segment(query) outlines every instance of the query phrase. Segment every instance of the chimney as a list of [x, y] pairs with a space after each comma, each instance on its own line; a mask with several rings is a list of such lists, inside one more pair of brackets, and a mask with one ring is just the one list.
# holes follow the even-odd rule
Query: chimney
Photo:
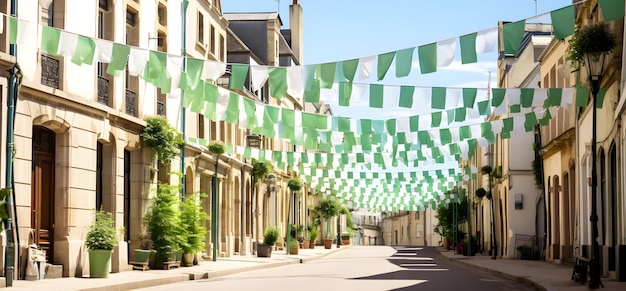
[[303, 11], [301, 5], [298, 4], [298, 0], [293, 0], [293, 4], [290, 7], [290, 19], [291, 41], [291, 48], [293, 52], [296, 59], [298, 60], [299, 64], [303, 64]]

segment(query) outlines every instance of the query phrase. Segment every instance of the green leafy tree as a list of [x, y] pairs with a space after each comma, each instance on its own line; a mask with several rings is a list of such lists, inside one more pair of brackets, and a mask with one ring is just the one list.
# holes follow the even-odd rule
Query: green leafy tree
[[147, 230], [153, 243], [153, 247], [156, 252], [156, 258], [162, 260], [167, 258], [168, 253], [174, 251], [184, 243], [181, 235], [183, 231], [181, 226], [179, 201], [177, 195], [180, 190], [180, 186], [158, 183], [156, 191], [156, 196], [153, 200], [151, 205], [144, 218], [144, 223], [146, 224]]
[[158, 116], [149, 116], [144, 119], [146, 122], [146, 126], [141, 134], [144, 144], [155, 150], [159, 163], [165, 165], [169, 165], [174, 156], [180, 152], [180, 148], [184, 145], [184, 140], [182, 139], [182, 135], [177, 129], [170, 125], [168, 120], [166, 118]]
[[184, 253], [195, 253], [204, 249], [205, 245], [205, 237], [207, 230], [205, 223], [208, 218], [208, 216], [202, 207], [201, 199], [206, 198], [206, 194], [198, 192], [187, 197], [184, 202], [181, 202], [181, 206], [180, 219], [183, 230], [181, 247]]

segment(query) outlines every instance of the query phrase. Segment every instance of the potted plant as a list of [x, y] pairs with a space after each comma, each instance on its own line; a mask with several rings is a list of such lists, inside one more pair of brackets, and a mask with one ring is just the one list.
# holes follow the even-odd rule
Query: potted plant
[[263, 243], [257, 245], [257, 256], [260, 257], [271, 257], [272, 248], [278, 239], [279, 235], [278, 231], [275, 227], [271, 226], [270, 226], [265, 230], [264, 234]]
[[308, 234], [309, 243], [309, 247], [310, 249], [314, 249], [315, 245], [315, 242], [317, 238], [318, 233], [317, 226], [312, 226]]
[[180, 220], [183, 230], [181, 248], [183, 254], [182, 261], [182, 265], [189, 267], [193, 265], [194, 259], [197, 252], [203, 250], [205, 246], [205, 242], [204, 239], [208, 229], [204, 226], [208, 216], [207, 215], [202, 208], [201, 199], [207, 197], [207, 195], [203, 193], [197, 193], [186, 197], [185, 202], [181, 202]]
[[111, 267], [111, 256], [113, 248], [117, 245], [117, 233], [111, 213], [101, 210], [96, 212], [95, 221], [90, 226], [86, 238], [86, 244], [89, 254], [89, 263], [90, 277], [95, 278], [107, 278]]
[[151, 239], [153, 242], [153, 247], [155, 251], [155, 258], [154, 265], [149, 267], [156, 269], [160, 269], [164, 267], [164, 262], [176, 261], [175, 251], [179, 249], [182, 244], [182, 238], [181, 234], [183, 233], [180, 220], [180, 210], [177, 195], [181, 186], [158, 183], [156, 190], [156, 195], [144, 218], [144, 222]]
[[133, 261], [128, 262], [133, 265], [133, 268], [137, 269], [146, 270], [149, 264], [150, 258], [154, 259], [153, 243], [150, 236], [147, 232], [144, 232], [139, 235], [140, 247], [133, 250]]
[[350, 243], [351, 234], [348, 232], [342, 232], [341, 235], [342, 245], [349, 245]]
[[327, 224], [326, 231], [324, 242], [325, 249], [330, 249], [332, 246], [332, 234], [329, 233], [330, 225], [330, 219], [335, 216], [339, 214], [341, 207], [337, 201], [328, 198], [324, 199], [320, 199], [319, 204], [315, 207], [315, 212], [319, 213], [320, 216], [325, 219]]
[[296, 255], [299, 253], [299, 243], [297, 240], [293, 239], [290, 241], [289, 248], [289, 254]]

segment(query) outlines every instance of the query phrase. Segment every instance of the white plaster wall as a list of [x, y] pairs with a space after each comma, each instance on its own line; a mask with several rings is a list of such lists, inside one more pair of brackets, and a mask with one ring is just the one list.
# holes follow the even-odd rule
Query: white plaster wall
[[[62, 78], [66, 87], [61, 87], [75, 98], [94, 101], [97, 95], [96, 84], [97, 80], [95, 77], [96, 65], [85, 65], [79, 66], [71, 62], [71, 55], [68, 55], [63, 58], [65, 76]], [[89, 37], [96, 38], [98, 7], [96, 1], [66, 0], [65, 31]]]

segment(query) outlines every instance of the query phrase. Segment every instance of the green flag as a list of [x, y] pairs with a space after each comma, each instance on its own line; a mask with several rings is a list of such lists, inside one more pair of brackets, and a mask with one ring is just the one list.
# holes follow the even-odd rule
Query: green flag
[[466, 35], [462, 36], [459, 38], [461, 54], [461, 58], [462, 64], [477, 63], [476, 42], [477, 33], [474, 33]]
[[346, 60], [341, 63], [342, 65], [344, 77], [349, 81], [347, 82], [353, 82], [356, 71], [359, 61], [359, 59], [353, 59], [351, 60]]
[[504, 48], [505, 54], [512, 55], [516, 55], [520, 49], [522, 40], [523, 40], [525, 28], [525, 19], [517, 22], [505, 24], [503, 26], [503, 30]]
[[574, 86], [576, 88], [576, 92], [575, 97], [576, 98], [575, 105], [578, 107], [584, 107], [588, 104], [589, 100], [589, 88], [584, 87], [579, 83]]
[[231, 75], [229, 84], [229, 88], [241, 90], [243, 90], [246, 79], [248, 74], [249, 66], [245, 65], [240, 65], [235, 64], [231, 65]]
[[411, 71], [413, 59], [414, 47], [405, 49], [396, 52], [396, 77], [401, 78], [399, 77], [404, 77], [409, 75]]
[[477, 88], [463, 88], [463, 103], [466, 108], [473, 108], [474, 104], [477, 94]]
[[551, 12], [551, 20], [554, 32], [555, 37], [559, 40], [563, 40], [568, 36], [574, 34], [575, 22], [575, 10], [573, 5], [568, 6]]
[[338, 99], [339, 97], [338, 104], [340, 106], [350, 106], [350, 102], [352, 90], [352, 83], [340, 82], [339, 85], [339, 94]]
[[437, 69], [437, 44], [435, 43], [424, 45], [418, 47], [418, 54], [421, 74], [425, 74], [435, 72]]
[[415, 89], [415, 87], [413, 86], [401, 86], [399, 101], [399, 107], [407, 108], [411, 108], [413, 104], [413, 97]]
[[605, 22], [609, 22], [623, 18], [625, 14], [625, 5], [624, 1], [620, 0], [598, 0]]
[[15, 44], [17, 43], [18, 23], [17, 18], [13, 17], [8, 17], [9, 19], [9, 43], [11, 44]]
[[239, 118], [239, 101], [241, 97], [241, 96], [235, 93], [231, 92], [226, 111], [226, 114], [225, 121], [229, 123], [237, 123]]
[[53, 27], [47, 26], [42, 26], [41, 50], [48, 53], [48, 54], [58, 56], [59, 54], [57, 53], [59, 44], [61, 31]]
[[310, 88], [311, 89], [305, 90], [304, 95], [305, 102], [315, 103], [319, 103], [320, 97], [320, 81], [318, 80], [313, 80], [313, 81]]
[[165, 69], [166, 61], [167, 57], [165, 53], [149, 50], [149, 58], [147, 63], [144, 69], [144, 73], [143, 75], [145, 80], [153, 83], [161, 77], [161, 75], [165, 73]]
[[396, 52], [389, 52], [391, 53], [387, 53], [378, 55], [377, 72], [378, 81], [383, 80], [396, 54]]
[[269, 69], [269, 85], [271, 94], [274, 98], [281, 99], [286, 95], [287, 89], [287, 75], [286, 68], [282, 67], [275, 67]]
[[336, 70], [335, 65], [336, 67], [336, 63], [332, 62], [333, 63], [326, 63], [319, 65], [318, 64], [317, 70], [318, 78], [320, 81], [320, 87], [325, 89], [329, 89], [332, 88], [334, 81], [334, 77]]
[[375, 84], [370, 84], [370, 94], [369, 107], [374, 108], [383, 108], [383, 99], [384, 87], [383, 85]]
[[114, 76], [120, 76], [120, 72], [124, 70], [126, 66], [130, 52], [130, 48], [129, 46], [113, 43], [111, 58], [109, 65], [107, 67], [107, 73]]
[[432, 99], [431, 108], [434, 109], [445, 109], [446, 93], [446, 88], [438, 87], [432, 87]]
[[71, 59], [72, 63], [78, 65], [87, 64], [92, 65], [96, 46], [95, 42], [93, 39], [79, 35], [77, 39], [77, 42], [74, 54]]
[[506, 89], [502, 88], [492, 88], [492, 95], [491, 106], [495, 108], [495, 107], [499, 107], [501, 105], [505, 98], [506, 93]]
[[204, 61], [200, 59], [186, 58], [186, 76], [185, 81], [188, 87], [192, 89], [196, 88], [200, 81], [204, 66]]

